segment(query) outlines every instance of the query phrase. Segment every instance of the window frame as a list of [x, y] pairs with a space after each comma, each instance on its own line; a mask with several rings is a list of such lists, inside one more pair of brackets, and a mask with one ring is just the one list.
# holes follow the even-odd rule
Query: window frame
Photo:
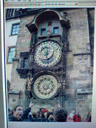
[[15, 48], [15, 53], [16, 51], [16, 46], [9, 46], [8, 49], [7, 60], [7, 64], [13, 64], [13, 60], [12, 62], [8, 62], [9, 54], [11, 48]]
[[[14, 23], [13, 25], [12, 23], [11, 30], [11, 34], [9, 35], [13, 36], [18, 35], [18, 34], [12, 34], [13, 30], [13, 26], [18, 25], [19, 25], [19, 27], [20, 29], [20, 23]], [[19, 33], [19, 31], [18, 29], [18, 33]]]
[[[46, 36], [46, 28], [42, 28], [41, 27], [40, 34], [42, 36]], [[44, 35], [42, 34], [42, 30], [44, 30], [45, 29], [45, 34]]]
[[[59, 27], [57, 25], [57, 27], [53, 27], [53, 33], [54, 35], [58, 35], [59, 33]], [[58, 33], [54, 33], [54, 30], [57, 28], [58, 28]]]
[[27, 67], [25, 67], [25, 60], [27, 59], [28, 60], [28, 57], [24, 57], [23, 60], [23, 68], [26, 69], [28, 68], [28, 62], [27, 63]]

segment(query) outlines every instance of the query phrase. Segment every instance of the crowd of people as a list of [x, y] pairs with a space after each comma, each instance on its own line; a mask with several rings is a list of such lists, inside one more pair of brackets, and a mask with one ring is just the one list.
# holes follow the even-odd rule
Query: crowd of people
[[[77, 112], [74, 110], [72, 110], [72, 111], [67, 118], [67, 122], [81, 122], [81, 116], [79, 112], [75, 113]], [[85, 122], [91, 122], [91, 113], [90, 111], [87, 115], [86, 120], [85, 118]]]
[[[76, 112], [72, 110], [72, 112], [68, 115], [67, 111], [60, 107], [59, 107], [54, 110], [49, 111], [45, 108], [41, 108], [36, 112], [31, 113], [31, 110], [33, 106], [33, 103], [30, 103], [29, 107], [25, 110], [23, 112], [23, 107], [19, 105], [15, 107], [11, 112], [9, 109], [9, 121], [28, 121], [32, 122], [30, 121], [35, 122], [81, 122], [81, 116], [78, 111], [76, 114]], [[91, 113], [89, 112], [85, 121], [87, 122], [91, 122]]]

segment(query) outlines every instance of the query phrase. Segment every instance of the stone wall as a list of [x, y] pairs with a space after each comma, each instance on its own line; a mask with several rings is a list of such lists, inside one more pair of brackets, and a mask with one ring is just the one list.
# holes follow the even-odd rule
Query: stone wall
[[92, 74], [91, 61], [90, 46], [89, 33], [89, 29], [88, 18], [87, 9], [77, 9], [77, 11], [75, 10], [68, 11], [68, 16], [70, 20], [70, 23], [71, 27], [68, 32], [69, 48], [70, 52], [68, 53], [66, 59], [67, 57], [67, 65], [66, 69], [67, 75], [66, 93], [66, 97], [67, 97], [65, 105], [66, 109], [70, 112], [73, 108], [74, 109], [77, 111], [79, 111], [82, 117], [82, 121], [85, 121], [86, 116], [89, 110], [90, 112], [91, 110], [91, 104], [92, 100], [90, 92], [89, 94], [85, 94], [81, 93], [80, 97], [77, 93], [77, 90], [80, 89], [84, 89], [86, 90], [92, 87]]

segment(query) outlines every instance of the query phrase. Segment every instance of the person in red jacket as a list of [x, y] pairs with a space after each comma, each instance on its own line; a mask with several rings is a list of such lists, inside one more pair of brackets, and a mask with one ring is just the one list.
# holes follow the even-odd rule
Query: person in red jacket
[[81, 122], [81, 117], [79, 113], [80, 112], [76, 112], [78, 113], [73, 116], [73, 121], [76, 122]]

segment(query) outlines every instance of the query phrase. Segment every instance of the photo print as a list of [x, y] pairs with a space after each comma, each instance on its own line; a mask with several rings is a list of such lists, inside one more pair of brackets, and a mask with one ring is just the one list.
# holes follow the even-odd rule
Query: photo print
[[94, 8], [34, 8], [6, 8], [5, 11], [5, 52], [6, 74], [6, 82], [8, 97], [8, 121], [15, 121], [44, 122], [91, 122], [92, 100], [93, 76], [93, 69], [94, 33]]

